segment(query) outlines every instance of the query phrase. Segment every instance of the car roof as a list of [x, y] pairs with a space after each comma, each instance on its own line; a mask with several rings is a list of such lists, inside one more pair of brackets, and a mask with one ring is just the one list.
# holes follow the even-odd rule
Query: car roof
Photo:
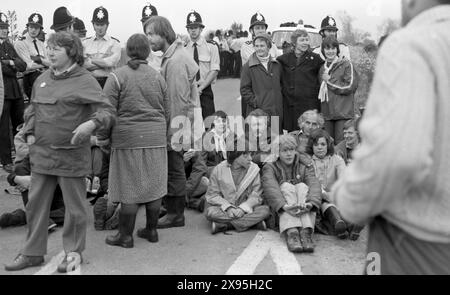
[[272, 30], [272, 33], [279, 31], [286, 31], [293, 32], [299, 29], [302, 29], [308, 32], [309, 33], [315, 33], [319, 34], [319, 29], [308, 27], [310, 26], [297, 25], [299, 26], [293, 27], [278, 27]]

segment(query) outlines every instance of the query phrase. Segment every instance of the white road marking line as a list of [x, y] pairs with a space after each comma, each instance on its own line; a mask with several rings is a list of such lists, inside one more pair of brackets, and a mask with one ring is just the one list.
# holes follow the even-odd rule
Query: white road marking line
[[253, 275], [257, 267], [268, 254], [270, 254], [276, 266], [278, 274], [283, 275], [303, 275], [301, 268], [296, 259], [293, 253], [289, 252], [285, 244], [281, 239], [278, 233], [272, 231], [268, 232], [259, 232], [252, 241], [227, 271], [225, 275]]
[[49, 263], [48, 263], [44, 266], [36, 273], [33, 275], [50, 275], [56, 272], [58, 265], [61, 263], [65, 256], [65, 252], [63, 251], [62, 251], [51, 259]]

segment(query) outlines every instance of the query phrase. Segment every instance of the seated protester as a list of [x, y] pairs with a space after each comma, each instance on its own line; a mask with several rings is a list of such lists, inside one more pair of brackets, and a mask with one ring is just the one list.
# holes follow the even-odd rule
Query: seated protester
[[344, 125], [344, 140], [335, 147], [335, 153], [342, 157], [347, 165], [351, 162], [352, 158], [352, 154], [354, 150], [358, 147], [360, 143], [360, 139], [359, 134], [357, 127], [359, 120], [351, 120], [347, 121]]
[[272, 127], [270, 118], [267, 113], [260, 109], [256, 109], [249, 114], [246, 119], [245, 129], [246, 139], [249, 143], [250, 150], [252, 153], [252, 158], [254, 163], [258, 165], [260, 169], [267, 163], [274, 162], [276, 159], [272, 152], [272, 145], [271, 147], [272, 138], [276, 138], [279, 134], [278, 135], [278, 130], [276, 127], [274, 133], [272, 133]]
[[326, 37], [323, 41], [321, 49], [323, 54], [326, 58], [326, 60], [320, 71], [319, 76], [322, 83], [319, 94], [319, 99], [321, 102], [321, 108], [325, 121], [325, 128], [333, 139], [335, 144], [339, 144], [343, 139], [343, 125], [347, 120], [355, 118], [355, 98], [354, 96], [358, 86], [358, 77], [354, 67], [349, 60], [340, 58], [339, 42], [333, 37]]
[[[203, 137], [203, 150], [197, 153], [190, 151], [184, 154], [187, 182], [186, 186], [187, 196], [187, 207], [193, 209], [203, 212], [205, 203], [205, 194], [208, 188], [210, 175], [215, 167], [226, 159], [226, 142], [228, 137], [231, 143], [233, 143], [233, 136], [228, 127], [227, 114], [222, 111], [217, 111], [212, 115], [213, 121], [211, 125], [211, 130], [206, 133]], [[192, 158], [188, 160], [192, 156]]]
[[297, 147], [297, 140], [291, 135], [282, 135], [279, 139], [279, 157], [276, 162], [265, 165], [262, 174], [262, 182], [264, 193], [264, 200], [270, 207], [275, 217], [279, 219], [279, 230], [280, 234], [285, 235], [289, 251], [296, 253], [307, 252], [314, 252], [314, 244], [312, 238], [314, 230], [316, 213], [321, 207], [321, 189], [319, 181], [316, 177], [313, 166], [305, 166], [301, 161], [299, 155], [296, 151]]
[[[29, 188], [31, 183], [31, 167], [29, 154], [21, 161], [15, 163], [14, 171], [8, 175], [7, 179], [8, 183], [12, 186], [18, 187], [21, 193], [24, 207], [27, 205]], [[50, 215], [48, 225], [48, 230], [51, 231], [58, 225], [63, 225], [64, 223], [65, 208], [63, 200], [61, 188], [57, 185], [55, 190], [53, 199], [51, 204]], [[18, 209], [10, 213], [6, 213], [0, 216], [0, 227], [5, 228], [11, 226], [21, 226], [27, 224], [26, 214], [24, 210]]]
[[307, 153], [312, 154], [312, 150], [310, 150], [310, 146], [308, 149], [309, 139], [310, 135], [313, 130], [319, 129], [323, 129], [325, 121], [322, 115], [316, 110], [309, 110], [304, 113], [298, 118], [298, 122], [299, 130], [289, 133], [296, 139], [297, 143], [297, 152], [301, 154]]
[[313, 148], [313, 154], [312, 158], [316, 176], [319, 180], [322, 188], [322, 203], [321, 210], [322, 216], [319, 216], [320, 221], [316, 222], [316, 227], [322, 234], [333, 234], [342, 239], [344, 239], [348, 237], [347, 227], [334, 203], [330, 200], [329, 195], [332, 186], [343, 173], [345, 169], [345, 161], [339, 156], [334, 154], [334, 148], [332, 139], [326, 131], [318, 128], [311, 133], [310, 144]]
[[266, 230], [266, 225], [264, 221], [270, 216], [270, 210], [268, 206], [262, 205], [262, 190], [260, 178], [260, 170], [258, 166], [252, 162], [252, 157], [245, 139], [237, 139], [237, 137], [234, 141], [234, 147], [240, 147], [238, 141], [243, 140], [245, 145], [244, 151], [238, 148], [234, 148], [227, 151], [227, 160], [219, 164], [213, 171], [210, 178], [210, 182], [206, 196], [207, 205], [206, 212], [206, 219], [212, 222], [212, 234], [234, 229], [239, 232], [245, 231], [255, 226], [258, 230]]
[[[338, 155], [334, 154], [334, 148], [332, 139], [328, 133], [324, 130], [319, 129], [312, 132], [310, 139], [310, 144], [313, 148], [313, 163], [317, 177], [322, 185], [322, 192], [323, 201], [321, 209], [326, 224], [327, 221], [332, 228], [331, 231], [337, 236], [342, 239], [347, 238], [350, 234], [350, 240], [356, 241], [359, 237], [363, 227], [346, 222], [342, 218], [337, 208], [334, 204], [334, 200], [331, 200], [329, 196], [332, 186], [343, 174], [346, 166], [344, 160]], [[323, 228], [321, 223], [316, 223], [318, 229]]]

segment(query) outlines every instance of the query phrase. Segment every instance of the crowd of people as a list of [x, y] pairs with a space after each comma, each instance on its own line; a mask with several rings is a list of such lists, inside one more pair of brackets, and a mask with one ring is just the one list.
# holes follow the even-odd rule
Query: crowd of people
[[[177, 36], [168, 18], [159, 16], [156, 8], [149, 4], [143, 8], [141, 20], [144, 34], [134, 34], [126, 42], [124, 57], [118, 40], [108, 34], [109, 16], [107, 8], [99, 7], [94, 10], [92, 19], [95, 35], [87, 38], [83, 21], [73, 17], [65, 6], [55, 9], [52, 28], [55, 32], [44, 42], [38, 38], [43, 28], [42, 16], [35, 12], [29, 17], [25, 37], [13, 44], [8, 41], [8, 23], [4, 14], [0, 13], [1, 99], [1, 159], [3, 168], [9, 172], [8, 181], [21, 191], [25, 208], [0, 217], [1, 227], [27, 224], [28, 232], [25, 244], [14, 261], [4, 267], [9, 272], [43, 264], [46, 252], [49, 229], [63, 223], [63, 247], [66, 255], [57, 270], [64, 273], [83, 262], [82, 254], [86, 245], [87, 214], [85, 209], [86, 177], [93, 174], [93, 166], [99, 166], [100, 187], [94, 200], [94, 225], [96, 230], [117, 229], [117, 233], [106, 238], [106, 245], [132, 248], [136, 217], [139, 206], [145, 205], [146, 225], [137, 231], [137, 236], [152, 243], [159, 242], [158, 230], [185, 226], [185, 207], [203, 212], [210, 223], [212, 235], [222, 232], [272, 229], [280, 233], [290, 251], [296, 253], [314, 253], [314, 234], [318, 232], [344, 239], [357, 240], [367, 220], [356, 213], [348, 213], [355, 191], [346, 187], [345, 179], [348, 169], [363, 169], [359, 117], [355, 112], [354, 94], [358, 86], [358, 75], [351, 62], [348, 47], [338, 41], [336, 21], [329, 15], [323, 20], [320, 32], [324, 39], [320, 48], [311, 48], [309, 33], [300, 27], [290, 36], [291, 50], [280, 55], [267, 30], [268, 26], [263, 15], [257, 12], [250, 20], [251, 40], [237, 39], [230, 43], [218, 32], [214, 42], [202, 36], [204, 25], [201, 15], [194, 11], [187, 15], [186, 24], [189, 40], [183, 40]], [[237, 132], [231, 117], [215, 108], [213, 86], [219, 74], [239, 74], [244, 133]], [[15, 136], [15, 164], [11, 154], [10, 129]], [[22, 87], [16, 78], [19, 72], [24, 73]], [[356, 149], [361, 151], [357, 159], [359, 166], [353, 165]], [[26, 110], [23, 93], [31, 100]], [[101, 151], [100, 157], [90, 156]], [[368, 119], [364, 130], [368, 133]]]

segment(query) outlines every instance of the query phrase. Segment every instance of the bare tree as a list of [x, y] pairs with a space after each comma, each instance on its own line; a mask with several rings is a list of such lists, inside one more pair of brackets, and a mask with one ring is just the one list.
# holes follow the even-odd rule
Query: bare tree
[[231, 30], [233, 31], [235, 35], [239, 32], [241, 32], [243, 28], [243, 25], [241, 23], [233, 22], [231, 26]]
[[354, 27], [353, 22], [354, 24], [355, 17], [351, 16], [345, 11], [338, 11], [336, 14], [338, 18], [339, 18], [341, 22], [340, 35], [339, 40], [349, 45], [354, 46], [363, 44], [368, 42], [365, 40], [370, 40], [372, 35], [368, 32], [363, 31]]
[[9, 9], [7, 12], [7, 17], [10, 27], [10, 38], [12, 42], [15, 42], [19, 37], [20, 36], [18, 30], [17, 19], [17, 15], [15, 10], [10, 11]]
[[383, 20], [383, 21], [378, 27], [378, 32], [379, 36], [386, 36], [390, 34], [400, 28], [400, 22], [401, 21], [390, 18], [387, 18]]

